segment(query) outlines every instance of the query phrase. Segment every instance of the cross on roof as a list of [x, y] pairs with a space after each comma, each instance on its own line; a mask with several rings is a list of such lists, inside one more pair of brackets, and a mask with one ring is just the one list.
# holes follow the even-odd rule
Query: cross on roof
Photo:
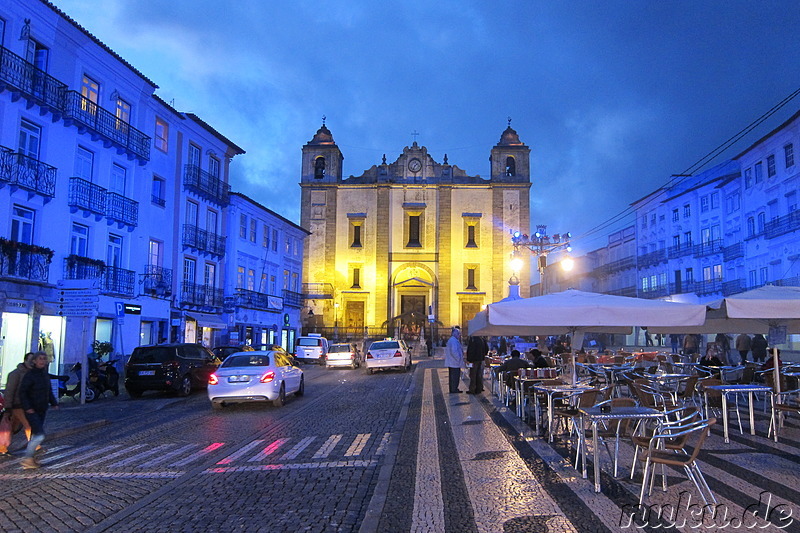
[[415, 129], [411, 134], [412, 135], [414, 139], [413, 140], [415, 144], [416, 142], [416, 137], [420, 135], [419, 134]]

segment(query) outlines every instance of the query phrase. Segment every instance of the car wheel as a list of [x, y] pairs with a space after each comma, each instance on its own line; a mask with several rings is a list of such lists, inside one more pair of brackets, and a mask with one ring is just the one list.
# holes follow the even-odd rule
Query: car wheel
[[126, 388], [128, 395], [132, 398], [139, 398], [143, 395], [143, 391], [139, 389], [133, 388]]
[[191, 392], [191, 379], [188, 375], [183, 377], [177, 390], [178, 396], [184, 397], [189, 395]]
[[278, 397], [274, 400], [273, 401], [273, 405], [276, 407], [280, 407], [284, 406], [285, 402], [285, 384], [283, 383], [282, 382]]
[[211, 402], [211, 406], [213, 410], [221, 410], [225, 407], [224, 406], [223, 402]]
[[298, 390], [295, 392], [295, 396], [299, 397], [304, 395], [304, 378], [302, 375], [301, 378]]

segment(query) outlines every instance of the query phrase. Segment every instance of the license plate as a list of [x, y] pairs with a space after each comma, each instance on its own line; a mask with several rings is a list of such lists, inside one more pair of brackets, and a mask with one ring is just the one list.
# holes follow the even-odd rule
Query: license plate
[[142, 376], [153, 376], [155, 375], [155, 371], [154, 370], [151, 370], [147, 371], [139, 371], [139, 375]]
[[249, 376], [245, 375], [241, 376], [229, 376], [228, 378], [228, 382], [234, 383], [235, 382], [247, 382], [250, 380]]

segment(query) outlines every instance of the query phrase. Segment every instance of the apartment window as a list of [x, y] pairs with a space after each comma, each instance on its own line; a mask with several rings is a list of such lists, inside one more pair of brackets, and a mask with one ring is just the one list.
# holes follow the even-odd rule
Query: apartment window
[[763, 167], [762, 162], [759, 162], [755, 164], [755, 184], [760, 183], [763, 179]]
[[206, 225], [206, 230], [210, 233], [215, 235], [219, 232], [217, 231], [218, 223], [218, 214], [216, 211], [210, 209], [207, 210]]
[[240, 217], [240, 230], [239, 234], [240, 238], [247, 238], [247, 217], [245, 214], [241, 214]]
[[693, 268], [689, 267], [685, 269], [685, 280], [689, 283], [693, 282], [694, 281], [693, 272]]
[[650, 277], [650, 284], [652, 288], [657, 288], [658, 286], [658, 277], [656, 274], [652, 274]]
[[255, 291], [255, 273], [254, 269], [248, 269], [247, 280], [247, 289], [251, 291]]
[[262, 273], [260, 282], [259, 287], [259, 292], [264, 293], [266, 293], [267, 287], [267, 275], [264, 273]]
[[187, 200], [186, 205], [186, 216], [185, 223], [191, 225], [198, 226], [198, 204], [192, 201]]
[[191, 258], [184, 258], [183, 267], [183, 282], [193, 283], [195, 282], [196, 268], [196, 261]]
[[659, 215], [659, 221], [661, 222], [665, 221], [665, 216], [663, 213]]
[[195, 167], [199, 169], [201, 165], [201, 151], [199, 147], [191, 143], [190, 142], [188, 150], [188, 156], [187, 160], [188, 164]]
[[646, 215], [641, 217], [641, 227], [643, 228], [647, 228], [647, 219]]
[[674, 222], [678, 222], [679, 220], [679, 210], [677, 209], [673, 209], [672, 214], [672, 221]]
[[245, 286], [244, 284], [245, 274], [245, 268], [242, 266], [238, 266], [237, 269], [237, 288], [242, 288], [242, 290]]
[[772, 177], [776, 175], [776, 170], [775, 157], [774, 155], [770, 155], [768, 156], [767, 157], [767, 171], [768, 177]]
[[256, 243], [257, 241], [257, 222], [254, 218], [250, 218], [250, 226], [249, 239], [252, 243]]
[[161, 178], [154, 176], [152, 182], [152, 186], [151, 197], [152, 203], [164, 207], [165, 205], [165, 181]]
[[118, 120], [117, 127], [121, 128], [127, 125], [130, 121], [131, 108], [130, 104], [121, 98], [117, 96], [115, 104], [115, 115]]
[[476, 281], [476, 275], [477, 267], [471, 266], [466, 268], [466, 285], [465, 290], [477, 290]]
[[351, 288], [360, 289], [361, 289], [360, 279], [361, 269], [362, 268], [357, 267], [353, 268], [352, 275], [352, 283]]
[[291, 253], [292, 248], [291, 243], [291, 237], [287, 235], [285, 241], [285, 255], [290, 255]]
[[38, 126], [22, 118], [20, 125], [19, 142], [19, 153], [34, 160], [39, 160], [40, 154], [40, 150], [41, 128]]
[[683, 217], [685, 218], [689, 218], [691, 215], [691, 211], [690, 204], [687, 204], [683, 206]]
[[785, 163], [785, 167], [788, 168], [794, 165], [793, 144], [788, 144], [784, 147]]
[[764, 232], [766, 221], [766, 215], [763, 211], [757, 215], [757, 229], [759, 234]]
[[678, 235], [674, 235], [672, 239], [672, 244], [674, 248], [680, 248], [680, 236]]
[[110, 192], [119, 194], [123, 196], [125, 195], [126, 185], [126, 169], [118, 164], [112, 164], [109, 188]]
[[720, 204], [719, 197], [719, 192], [714, 192], [710, 195], [710, 199], [711, 209], [715, 209], [719, 208], [719, 202]]
[[271, 274], [270, 279], [270, 294], [276, 294], [277, 290], [276, 280], [276, 276]]
[[298, 273], [294, 272], [292, 272], [291, 277], [291, 290], [295, 292], [299, 292], [299, 280]]
[[711, 232], [709, 228], [705, 228], [701, 229], [701, 244], [705, 245], [710, 243], [711, 239]]
[[747, 223], [746, 221], [747, 229], [747, 233], [748, 237], [753, 237], [755, 234], [755, 220], [753, 216], [747, 218]]
[[272, 236], [273, 236], [272, 243], [272, 250], [277, 253], [278, 239], [278, 231], [277, 229], [273, 229]]
[[656, 213], [651, 213], [650, 218], [650, 224], [651, 226], [655, 226], [656, 224]]
[[641, 279], [642, 291], [644, 292], [648, 292], [649, 290], [649, 278], [645, 276]]
[[712, 281], [712, 268], [709, 266], [704, 266], [702, 270], [703, 281]]
[[109, 232], [107, 246], [106, 265], [109, 267], [120, 267], [122, 263], [123, 237]]
[[660, 286], [665, 287], [667, 286], [667, 272], [663, 272], [659, 274]]
[[219, 159], [215, 158], [216, 157], [209, 156], [209, 168], [208, 170], [210, 175], [214, 177], [219, 179], [220, 175], [220, 163]]
[[283, 289], [288, 291], [289, 287], [289, 274], [290, 276], [289, 270], [284, 270], [283, 273]]
[[26, 60], [40, 70], [46, 72], [48, 67], [49, 50], [41, 44], [34, 40], [29, 38], [27, 42], [26, 51]]
[[754, 288], [758, 285], [757, 284], [756, 270], [751, 270], [748, 272], [748, 276], [749, 288]]
[[732, 213], [740, 209], [740, 194], [736, 193], [727, 197], [728, 213]]
[[795, 190], [786, 194], [787, 210], [789, 212], [794, 212], [797, 208], [797, 194]]
[[88, 240], [89, 230], [88, 226], [76, 223], [72, 223], [70, 249], [70, 254], [84, 257], [88, 257]]
[[265, 248], [269, 248], [269, 230], [268, 226], [264, 225], [263, 227], [262, 242], [262, 246]]
[[708, 195], [705, 195], [700, 198], [700, 206], [701, 212], [707, 212], [709, 209], [709, 199]]
[[164, 248], [163, 242], [151, 239], [149, 240], [148, 255], [148, 264], [155, 266], [163, 266]]
[[691, 246], [692, 242], [692, 236], [691, 232], [684, 232], [683, 237], [683, 244], [686, 246]]
[[14, 204], [12, 211], [11, 224], [11, 240], [22, 243], [33, 244], [34, 220], [34, 211]]
[[205, 263], [204, 268], [204, 283], [207, 288], [216, 288], [216, 264], [212, 263]]
[[80, 146], [78, 146], [76, 151], [73, 176], [83, 179], [89, 182], [92, 182], [93, 174], [93, 163], [94, 153]]
[[716, 224], [711, 226], [711, 241], [719, 241], [721, 238], [721, 234], [720, 225]]
[[745, 188], [750, 188], [752, 185], [752, 168], [747, 168], [745, 171]]
[[167, 122], [157, 117], [155, 121], [155, 126], [154, 143], [156, 148], [164, 152], [168, 152], [168, 139], [169, 127]]
[[760, 285], [764, 285], [767, 283], [768, 279], [768, 268], [766, 267], [760, 267], [759, 270], [759, 283]]
[[713, 279], [716, 280], [721, 280], [723, 279], [723, 275], [722, 266], [721, 264], [715, 264], [717, 265], [713, 265]]
[[[85, 74], [82, 79], [81, 90], [81, 94], [85, 99], [94, 104], [97, 104], [99, 100], [99, 83], [95, 81]], [[88, 106], [83, 108], [93, 113], [95, 112], [97, 106]]]

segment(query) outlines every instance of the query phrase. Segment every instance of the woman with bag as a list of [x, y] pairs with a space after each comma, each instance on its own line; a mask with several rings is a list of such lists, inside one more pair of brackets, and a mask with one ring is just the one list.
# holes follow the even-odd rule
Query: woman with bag
[[8, 419], [9, 429], [8, 442], [6, 442], [3, 433], [4, 426], [0, 420], [0, 457], [10, 455], [8, 451], [11, 435], [17, 432], [20, 428], [24, 428], [28, 442], [30, 441], [31, 433], [31, 428], [22, 408], [19, 392], [19, 387], [23, 377], [30, 370], [33, 365], [34, 353], [30, 352], [25, 355], [24, 362], [18, 364], [17, 368], [8, 374], [5, 392], [6, 399], [5, 411]]

